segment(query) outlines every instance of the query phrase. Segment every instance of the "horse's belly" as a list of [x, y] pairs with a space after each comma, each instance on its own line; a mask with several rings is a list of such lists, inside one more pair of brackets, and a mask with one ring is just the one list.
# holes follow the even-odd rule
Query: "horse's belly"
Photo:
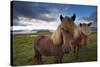
[[41, 55], [48, 56], [56, 56], [63, 55], [65, 53], [61, 50], [63, 49], [40, 49], [40, 50]]
[[38, 49], [42, 55], [49, 56], [51, 55], [51, 51], [52, 47], [51, 45], [53, 45], [52, 41], [50, 39], [46, 38], [42, 39], [41, 39], [39, 43], [39, 48]]
[[49, 56], [51, 55], [51, 49], [47, 47], [46, 48], [42, 46], [42, 48], [39, 48], [39, 50], [42, 55]]

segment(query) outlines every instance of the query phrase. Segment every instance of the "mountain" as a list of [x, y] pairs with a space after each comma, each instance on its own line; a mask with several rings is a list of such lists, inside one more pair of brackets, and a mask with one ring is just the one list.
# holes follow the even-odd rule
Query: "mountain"
[[54, 30], [42, 29], [35, 29], [31, 30], [13, 30], [11, 31], [15, 34], [20, 33], [30, 33], [43, 32], [53, 32]]

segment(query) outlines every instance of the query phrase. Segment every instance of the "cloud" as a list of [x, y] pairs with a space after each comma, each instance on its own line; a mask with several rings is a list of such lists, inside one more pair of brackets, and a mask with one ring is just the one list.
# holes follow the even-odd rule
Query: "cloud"
[[33, 24], [28, 21], [22, 21], [17, 19], [13, 19], [12, 23], [13, 21], [12, 25], [13, 23], [13, 26], [26, 26], [31, 25]]
[[[15, 1], [11, 4], [13, 4], [13, 18], [21, 16], [32, 18], [44, 20], [48, 21], [51, 20], [55, 20], [53, 18], [49, 18], [49, 20], [47, 16], [46, 19], [44, 14], [48, 14], [51, 13], [51, 12], [47, 10], [44, 6], [41, 6], [41, 4], [34, 3], [28, 2], [23, 2]], [[43, 17], [44, 17], [44, 18], [43, 19]]]
[[[22, 30], [20, 29], [24, 30], [25, 28], [25, 30], [40, 29], [50, 29], [55, 30], [57, 26], [59, 23], [57, 23], [59, 20], [60, 13], [61, 15], [65, 9], [66, 10], [68, 7], [62, 4], [63, 5], [55, 4], [44, 3], [32, 2], [26, 2], [18, 1], [14, 1], [12, 2], [13, 8], [12, 7], [13, 13], [13, 19], [12, 17], [13, 23], [12, 30]], [[28, 20], [23, 20], [26, 19]], [[20, 19], [21, 18], [23, 19]]]
[[80, 16], [79, 20], [83, 20], [88, 21], [97, 22], [97, 12], [95, 11], [96, 12], [92, 12], [89, 16], [81, 17]]
[[[38, 29], [36, 30], [41, 29], [53, 30], [57, 30], [56, 29], [60, 23], [59, 21], [53, 22], [49, 22], [49, 23], [46, 21], [33, 19], [32, 20], [30, 23], [30, 25], [25, 24], [27, 25], [25, 26], [20, 25], [16, 26], [18, 25], [14, 26], [16, 25], [12, 26], [11, 30], [12, 28], [12, 31], [23, 30], [33, 30]], [[27, 21], [27, 23], [28, 23], [28, 22]]]
[[67, 5], [63, 5], [62, 3], [62, 5], [56, 4], [42, 3], [34, 2], [26, 2], [18, 1], [14, 1], [12, 2], [13, 8], [12, 7], [13, 13], [13, 18], [17, 18], [21, 16], [22, 16], [30, 18], [38, 19], [48, 21], [48, 22], [57, 20], [60, 14], [64, 12], [68, 7]]
[[[32, 2], [18, 1], [14, 1], [10, 4], [12, 4], [12, 9], [13, 19], [12, 17], [13, 23], [12, 30], [25, 30], [40, 29], [44, 29], [55, 30], [56, 28], [59, 24], [60, 20], [59, 18], [60, 14], [64, 15], [65, 16], [69, 16], [73, 15], [74, 12], [77, 16], [75, 21], [77, 25], [78, 24], [83, 21], [77, 18], [85, 17], [89, 17], [90, 13], [94, 11], [95, 9], [96, 11], [96, 7], [86, 6], [79, 5], [63, 4], [47, 3]], [[91, 16], [93, 19], [93, 16], [96, 17], [94, 12]], [[85, 9], [85, 13], [84, 11]], [[21, 18], [23, 19], [20, 19]]]
[[92, 22], [91, 28], [92, 27], [97, 27], [97, 12], [95, 12], [97, 11], [93, 12], [87, 17], [88, 16], [82, 17], [79, 18], [79, 23], [77, 24], [82, 23], [88, 23]]

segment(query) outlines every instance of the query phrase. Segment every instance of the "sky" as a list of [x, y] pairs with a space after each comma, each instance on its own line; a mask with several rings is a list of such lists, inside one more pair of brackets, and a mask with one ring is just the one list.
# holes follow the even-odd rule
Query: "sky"
[[71, 16], [75, 13], [76, 14], [76, 18], [75, 23], [78, 24], [81, 22], [82, 22], [82, 17], [89, 17], [96, 12], [97, 12], [97, 7], [95, 6], [80, 5], [64, 4], [47, 3], [33, 2], [16, 1], [15, 1], [13, 1], [12, 3], [11, 1], [12, 8], [11, 6], [12, 12], [12, 17], [13, 23], [12, 21], [13, 25], [11, 26], [12, 28], [12, 30], [28, 30], [41, 29], [56, 30], [57, 27], [60, 23], [61, 22], [59, 17], [60, 15], [67, 16]]

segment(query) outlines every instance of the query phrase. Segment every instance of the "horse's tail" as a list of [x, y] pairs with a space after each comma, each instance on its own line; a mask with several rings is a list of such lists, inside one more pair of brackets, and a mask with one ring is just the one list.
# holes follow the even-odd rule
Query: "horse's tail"
[[38, 43], [40, 39], [39, 37], [36, 37], [33, 42], [33, 45], [35, 54], [39, 53], [38, 48], [37, 50], [39, 43]]
[[37, 37], [33, 40], [33, 45], [35, 51], [37, 45], [38, 45], [39, 38]]

